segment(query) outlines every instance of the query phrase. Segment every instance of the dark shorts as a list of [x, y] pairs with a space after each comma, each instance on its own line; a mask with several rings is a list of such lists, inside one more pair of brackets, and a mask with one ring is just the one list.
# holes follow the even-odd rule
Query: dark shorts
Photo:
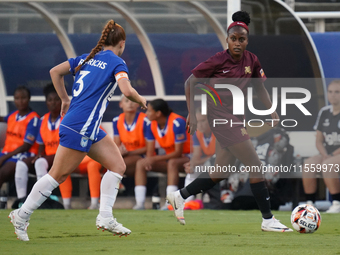
[[237, 126], [239, 127], [234, 127], [226, 129], [214, 128], [212, 128], [212, 131], [216, 138], [222, 148], [226, 148], [230, 146], [250, 139], [250, 138], [246, 130], [247, 129], [242, 126]]
[[82, 135], [77, 132], [62, 125], [60, 125], [59, 129], [60, 145], [61, 145], [68, 148], [73, 149], [84, 152], [89, 152], [89, 151], [91, 147], [94, 143], [98, 142], [106, 136], [106, 133], [101, 129], [99, 129], [99, 132], [95, 140], [92, 140], [87, 137]]
[[[243, 120], [242, 118], [238, 118], [228, 113], [224, 113], [223, 117], [215, 115], [208, 115], [208, 121], [211, 129], [217, 140], [222, 148], [226, 148], [230, 146], [250, 139], [250, 138], [245, 127], [241, 124], [238, 125], [236, 124], [231, 125], [231, 121], [232, 119], [234, 123], [238, 122], [242, 122]], [[228, 123], [224, 124], [215, 125], [215, 128], [213, 125], [213, 119], [217, 119], [218, 118], [224, 119], [228, 120]]]

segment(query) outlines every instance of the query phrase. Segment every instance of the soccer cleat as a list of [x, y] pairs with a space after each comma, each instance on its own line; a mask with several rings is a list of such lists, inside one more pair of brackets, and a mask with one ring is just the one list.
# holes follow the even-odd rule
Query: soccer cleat
[[122, 224], [118, 223], [114, 217], [103, 218], [99, 213], [96, 219], [96, 225], [98, 230], [101, 229], [104, 231], [106, 230], [112, 233], [113, 233], [114, 236], [117, 235], [121, 236], [126, 235], [124, 236], [130, 235], [131, 232], [132, 231], [122, 226]]
[[29, 219], [27, 220], [23, 219], [18, 215], [19, 209], [16, 209], [10, 213], [8, 217], [12, 220], [10, 221], [13, 225], [15, 229], [15, 234], [17, 235], [17, 239], [24, 241], [29, 241], [29, 239], [27, 233], [27, 228], [29, 224]]
[[178, 189], [178, 191], [170, 193], [167, 196], [167, 202], [173, 207], [175, 216], [180, 223], [180, 224], [185, 225], [184, 212], [184, 207], [185, 201], [182, 197], [179, 191]]
[[99, 204], [92, 204], [86, 209], [91, 210], [98, 210], [99, 208]]
[[168, 209], [169, 205], [167, 202], [158, 210], [163, 211], [168, 211], [169, 209], [169, 207]]
[[261, 227], [262, 231], [275, 232], [293, 232], [293, 230], [280, 223], [279, 220], [275, 219], [274, 215], [271, 219], [263, 219], [263, 221]]
[[145, 207], [143, 205], [139, 205], [137, 204], [131, 209], [136, 210], [145, 210]]
[[312, 202], [314, 201], [308, 200], [306, 202], [307, 205], [311, 205], [315, 207], [314, 203]]
[[328, 210], [327, 209], [326, 213], [340, 213], [340, 202], [335, 200], [332, 202], [332, 204]]

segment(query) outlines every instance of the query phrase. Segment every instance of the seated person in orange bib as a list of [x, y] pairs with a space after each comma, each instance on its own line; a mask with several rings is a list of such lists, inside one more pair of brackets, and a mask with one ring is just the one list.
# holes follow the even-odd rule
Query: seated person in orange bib
[[123, 96], [121, 100], [119, 106], [123, 109], [123, 113], [113, 119], [114, 141], [118, 147], [120, 151], [126, 166], [125, 176], [133, 177], [135, 173], [136, 163], [139, 159], [141, 159], [146, 152], [146, 143], [145, 141], [147, 124], [149, 123], [145, 113], [136, 111], [140, 106], [136, 103], [131, 101], [124, 96]]
[[[26, 200], [27, 192], [28, 172], [36, 174], [38, 180], [46, 174], [52, 165], [59, 142], [59, 128], [62, 118], [60, 115], [61, 109], [61, 101], [52, 83], [43, 88], [46, 99], [46, 104], [49, 112], [41, 118], [39, 126], [39, 132], [37, 138], [37, 142], [39, 145], [39, 150], [37, 156], [26, 158], [17, 162], [15, 172], [15, 181], [18, 200], [18, 204], [22, 203]], [[60, 184], [59, 188], [63, 199], [64, 209], [70, 209], [70, 201], [72, 190], [72, 183], [69, 175], [64, 183]], [[95, 192], [97, 196], [97, 203], [98, 205], [99, 193], [99, 189], [101, 177], [99, 171], [101, 169], [101, 165], [94, 161], [93, 171], [89, 171], [89, 177], [89, 185], [96, 180], [96, 184], [98, 191]], [[99, 181], [98, 179], [97, 175], [99, 175]], [[99, 164], [99, 167], [95, 164]], [[86, 172], [86, 166], [84, 171]]]
[[[139, 210], [144, 209], [144, 205], [146, 194], [147, 171], [154, 171], [167, 173], [167, 193], [174, 191], [178, 189], [179, 171], [184, 171], [183, 164], [189, 161], [189, 157], [187, 156], [190, 152], [190, 138], [186, 133], [185, 124], [186, 126], [185, 118], [177, 114], [172, 112], [167, 103], [162, 99], [156, 99], [148, 103], [146, 115], [151, 122], [147, 127], [146, 135], [147, 145], [146, 157], [137, 161], [135, 177], [135, 192], [136, 204], [132, 209]], [[156, 141], [159, 143], [160, 147], [165, 150], [165, 155], [154, 155]]]
[[21, 159], [33, 156], [38, 153], [38, 146], [35, 142], [39, 129], [39, 120], [40, 116], [29, 107], [30, 97], [30, 92], [25, 86], [18, 86], [14, 92], [14, 103], [17, 109], [16, 111], [12, 112], [5, 117], [0, 117], [0, 122], [7, 122], [6, 138], [4, 147], [0, 155], [0, 190], [3, 183], [14, 179], [16, 162]]
[[[215, 164], [211, 161], [215, 155], [216, 139], [210, 128], [208, 121], [206, 116], [201, 114], [201, 108], [197, 108], [196, 113], [197, 125], [197, 129], [192, 137], [193, 143], [193, 153], [190, 161], [184, 164], [185, 170], [187, 174], [185, 180], [185, 186], [189, 185], [193, 180], [197, 178], [201, 171], [195, 171], [196, 167], [205, 166], [210, 166]], [[194, 199], [194, 196], [191, 196], [186, 199], [186, 205], [185, 203], [184, 209], [188, 209], [187, 202], [188, 202]]]

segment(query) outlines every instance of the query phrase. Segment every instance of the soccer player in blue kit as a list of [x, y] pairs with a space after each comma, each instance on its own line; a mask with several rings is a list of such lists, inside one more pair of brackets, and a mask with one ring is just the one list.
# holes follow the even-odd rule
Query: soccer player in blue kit
[[[54, 67], [50, 71], [51, 78], [58, 94], [62, 101], [61, 114], [64, 118], [60, 126], [60, 143], [51, 170], [35, 184], [25, 202], [20, 209], [12, 211], [9, 216], [13, 225], [18, 238], [23, 241], [28, 241], [27, 229], [30, 216], [51, 194], [54, 189], [67, 178], [70, 173], [79, 165], [83, 158], [87, 155], [109, 170], [104, 175], [101, 182], [100, 207], [96, 222], [96, 226], [119, 236], [128, 235], [132, 232], [116, 221], [112, 214], [112, 209], [116, 199], [119, 185], [126, 168], [120, 152], [113, 140], [104, 131], [99, 128], [110, 98], [118, 84], [121, 91], [127, 98], [139, 104], [142, 108], [146, 110], [146, 100], [133, 89], [128, 78], [128, 69], [125, 62], [120, 58], [125, 48], [126, 35], [124, 29], [111, 19], [105, 26], [96, 47], [92, 49], [91, 53], [72, 58]], [[64, 77], [68, 74], [74, 74], [75, 80], [73, 87], [73, 97], [71, 101], [68, 96], [64, 84]]]

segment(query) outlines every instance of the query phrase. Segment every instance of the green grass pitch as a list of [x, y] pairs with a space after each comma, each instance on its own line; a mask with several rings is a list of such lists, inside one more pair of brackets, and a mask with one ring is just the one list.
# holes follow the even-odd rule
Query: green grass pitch
[[[38, 254], [58, 255], [79, 254], [173, 254], [179, 255], [186, 254], [248, 254], [340, 254], [340, 214], [331, 215], [322, 213], [322, 221], [320, 229], [311, 234], [262, 232], [260, 228], [261, 218], [259, 211], [230, 211], [226, 210], [216, 211], [211, 210], [185, 211], [186, 225], [182, 227], [175, 219], [172, 212], [149, 210], [144, 211], [122, 210], [115, 210], [114, 214], [118, 221], [133, 231], [129, 237], [117, 237], [108, 232], [104, 232], [96, 230], [95, 221], [98, 211], [80, 210], [38, 210], [32, 215], [28, 229], [29, 242], [23, 242], [16, 239], [13, 226], [9, 222], [8, 214], [11, 210], [0, 210], [0, 254]], [[290, 212], [275, 212], [275, 216], [284, 224], [290, 226]]]

